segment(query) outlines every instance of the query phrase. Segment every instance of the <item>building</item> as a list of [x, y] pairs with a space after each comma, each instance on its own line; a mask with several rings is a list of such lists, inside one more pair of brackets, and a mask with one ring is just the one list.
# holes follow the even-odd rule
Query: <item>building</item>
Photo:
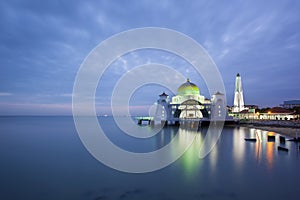
[[231, 116], [235, 118], [235, 119], [244, 120], [294, 120], [299, 118], [299, 114], [295, 111], [287, 110], [298, 106], [300, 107], [300, 100], [296, 100], [284, 101], [284, 104], [280, 107], [274, 107], [265, 111], [261, 113], [257, 112], [258, 106], [254, 105], [245, 105], [244, 102], [243, 92], [241, 78], [239, 72], [236, 76], [235, 86], [234, 97], [234, 103], [233, 107], [229, 108], [229, 116]]
[[199, 121], [205, 119], [209, 120], [214, 119], [212, 120], [224, 119], [227, 115], [226, 103], [224, 94], [218, 92], [213, 95], [211, 99], [205, 98], [202, 94], [201, 96], [200, 90], [197, 85], [191, 82], [188, 78], [187, 81], [181, 85], [179, 87], [176, 95], [171, 98], [164, 92], [159, 96], [159, 98], [155, 104], [156, 106], [156, 110], [154, 118], [155, 124], [165, 120], [169, 124], [175, 124], [185, 120], [192, 121]]
[[233, 106], [228, 108], [229, 116], [231, 116], [236, 119], [251, 119], [255, 117], [253, 113], [255, 113], [255, 108], [250, 105], [249, 107], [245, 106], [244, 101], [242, 84], [241, 77], [239, 73], [237, 73], [235, 83], [234, 98], [234, 102]]
[[170, 102], [170, 99], [168, 95], [164, 92], [160, 95], [159, 94], [159, 99], [157, 101], [157, 105], [160, 105], [158, 106], [157, 107], [155, 113], [156, 119], [154, 120], [165, 121], [166, 121], [169, 114], [170, 116], [170, 113], [167, 113]]
[[205, 97], [201, 95], [200, 94], [200, 89], [193, 83], [188, 79], [187, 80], [187, 81], [180, 86], [177, 91], [177, 95], [173, 97], [171, 103], [172, 107], [172, 113], [175, 118], [184, 119], [200, 119], [204, 117], [206, 112], [204, 105], [205, 103]]
[[244, 105], [244, 101], [242, 85], [241, 78], [240, 74], [238, 73], [236, 76], [235, 86], [234, 99], [234, 105], [232, 111], [232, 112], [237, 113], [238, 113], [244, 110], [245, 109]]
[[281, 107], [274, 107], [262, 112], [255, 112], [255, 110], [250, 110], [252, 109], [246, 110], [244, 110], [237, 114], [239, 119], [250, 120], [292, 120], [299, 119], [299, 114], [294, 111], [288, 110]]
[[244, 110], [239, 113], [238, 113], [237, 117], [240, 119], [252, 120], [253, 119], [258, 119], [258, 115], [256, 114], [254, 109], [250, 109], [248, 110]]
[[256, 105], [245, 105], [244, 101], [241, 77], [239, 73], [236, 75], [234, 95], [234, 104], [231, 108], [226, 106], [226, 102], [225, 95], [219, 92], [215, 93], [210, 99], [201, 95], [200, 90], [196, 84], [192, 83], [189, 79], [178, 88], [176, 95], [170, 98], [165, 92], [162, 93], [156, 103], [156, 110], [154, 118], [155, 123], [167, 122], [169, 124], [175, 124], [181, 121], [197, 121], [224, 120], [229, 122], [237, 120], [298, 120], [300, 117], [300, 109], [296, 109], [293, 111], [287, 110], [296, 107], [300, 107], [300, 100], [296, 100], [284, 101], [283, 107], [274, 107], [261, 113], [257, 112], [258, 106]]
[[257, 115], [258, 119], [269, 120], [293, 120], [299, 117], [297, 116], [299, 115], [295, 115], [295, 111], [291, 111], [283, 108], [281, 107], [274, 107], [272, 108], [265, 111], [267, 112], [261, 113], [257, 113]]
[[300, 100], [286, 100], [288, 101], [284, 101], [284, 103], [282, 105], [283, 108], [290, 109], [296, 107], [300, 107]]

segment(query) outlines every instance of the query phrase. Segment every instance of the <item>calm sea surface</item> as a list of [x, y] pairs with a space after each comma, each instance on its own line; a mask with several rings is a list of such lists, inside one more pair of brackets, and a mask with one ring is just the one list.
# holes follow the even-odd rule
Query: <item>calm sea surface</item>
[[[41, 200], [76, 199], [90, 200], [109, 199], [227, 199], [299, 199], [300, 159], [299, 144], [288, 142], [284, 145], [280, 144], [277, 133], [257, 130], [257, 132], [262, 141], [254, 143], [244, 141], [245, 137], [255, 137], [255, 130], [246, 128], [224, 128], [221, 137], [212, 152], [202, 160], [198, 158], [199, 149], [205, 133], [205, 129], [198, 133], [195, 141], [189, 150], [178, 160], [166, 168], [154, 172], [143, 174], [130, 174], [117, 171], [102, 164], [90, 155], [81, 142], [75, 128], [73, 117], [0, 117], [0, 199], [37, 199]], [[182, 130], [177, 127], [168, 127], [155, 137], [148, 139], [134, 139], [124, 134], [115, 124], [113, 119], [108, 117], [99, 118], [99, 122], [110, 139], [119, 146], [132, 152], [147, 152], [163, 147], [177, 134]], [[267, 137], [268, 133], [276, 136], [276, 142], [268, 142]], [[287, 147], [290, 152], [281, 152], [276, 149], [278, 145]]]

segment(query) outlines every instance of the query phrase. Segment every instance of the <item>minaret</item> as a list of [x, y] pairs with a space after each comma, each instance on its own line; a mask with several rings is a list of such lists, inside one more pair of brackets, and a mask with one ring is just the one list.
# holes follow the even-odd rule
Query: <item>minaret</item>
[[239, 72], [236, 76], [235, 88], [234, 101], [234, 105], [233, 112], [242, 112], [240, 111], [244, 110], [244, 102], [242, 86], [241, 78]]
[[154, 115], [155, 120], [160, 120], [158, 121], [164, 120], [164, 121], [168, 119], [169, 113], [169, 108], [168, 106], [170, 101], [169, 96], [164, 91], [160, 96], [159, 94], [159, 98], [156, 103], [156, 107], [155, 116]]

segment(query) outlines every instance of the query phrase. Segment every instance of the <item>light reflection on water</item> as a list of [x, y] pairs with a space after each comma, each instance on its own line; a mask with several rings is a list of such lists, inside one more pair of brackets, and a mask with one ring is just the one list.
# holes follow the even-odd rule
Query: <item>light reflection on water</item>
[[[86, 150], [81, 143], [77, 134], [71, 117], [0, 117], [0, 156], [1, 160], [0, 181], [0, 199], [134, 199], [273, 199], [298, 199], [297, 187], [299, 178], [300, 157], [297, 143], [289, 142], [280, 145], [278, 134], [272, 133], [276, 138], [275, 142], [268, 142], [267, 136], [270, 132], [240, 127], [225, 127], [219, 141], [209, 155], [203, 159], [198, 158], [200, 148], [207, 130], [206, 128], [202, 128], [198, 131], [172, 127], [167, 127], [154, 137], [146, 140], [133, 139], [120, 131], [111, 118], [99, 118], [100, 123], [110, 139], [116, 144], [121, 147], [134, 152], [145, 152], [161, 148], [167, 144], [178, 134], [179, 140], [174, 148], [182, 148], [191, 137], [195, 136], [195, 140], [191, 146], [179, 160], [164, 169], [155, 172], [144, 174], [127, 174], [113, 170], [96, 161]], [[243, 138], [252, 138], [257, 136], [261, 139], [256, 142], [247, 142]], [[280, 152], [276, 149], [279, 145], [288, 148], [290, 152]]]
[[262, 154], [262, 142], [261, 138], [262, 138], [261, 136], [262, 134], [260, 130], [254, 130], [252, 131], [257, 131], [257, 134], [258, 140], [255, 146], [255, 156], [258, 164], [261, 164]]
[[275, 148], [274, 142], [267, 142], [266, 151], [267, 166], [269, 170], [272, 170], [273, 163], [274, 151], [274, 146]]
[[241, 128], [241, 129], [236, 128], [234, 129], [233, 130], [233, 153], [235, 165], [237, 168], [237, 170], [241, 170], [243, 167], [244, 162], [245, 148], [246, 146], [244, 142], [243, 143], [245, 136], [245, 129]]
[[196, 131], [185, 129], [180, 127], [178, 131], [179, 137], [178, 149], [184, 147], [187, 142], [190, 141], [191, 138], [195, 138], [194, 141], [190, 147], [185, 153], [182, 159], [181, 165], [183, 166], [184, 172], [187, 176], [193, 176], [193, 174], [197, 168], [198, 165], [200, 160], [198, 158], [199, 151], [202, 141], [202, 134]]

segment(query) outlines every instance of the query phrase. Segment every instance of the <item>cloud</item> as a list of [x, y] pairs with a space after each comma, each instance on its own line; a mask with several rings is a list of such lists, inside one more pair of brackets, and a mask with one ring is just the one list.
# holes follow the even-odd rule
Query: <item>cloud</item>
[[[119, 32], [134, 28], [149, 26], [156, 26], [174, 29], [188, 35], [204, 46], [218, 66], [224, 80], [227, 91], [228, 98], [232, 98], [235, 73], [240, 72], [243, 76], [246, 99], [252, 99], [253, 103], [266, 104], [286, 98], [300, 98], [297, 92], [300, 57], [300, 19], [299, 15], [300, 3], [296, 1], [241, 1], [235, 0], [229, 4], [225, 2], [203, 1], [187, 2], [163, 1], [156, 3], [149, 1], [134, 1], [129, 4], [122, 1], [77, 1], [73, 3], [66, 1], [51, 1], [43, 2], [29, 0], [25, 1], [0, 1], [0, 42], [1, 69], [0, 78], [0, 91], [9, 91], [10, 93], [1, 92], [0, 96], [10, 100], [15, 103], [30, 102], [39, 104], [48, 103], [58, 104], [71, 103], [71, 95], [75, 78], [80, 65], [91, 50], [102, 41]], [[142, 50], [123, 55], [110, 66], [100, 80], [96, 98], [101, 97], [100, 102], [106, 104], [109, 100], [114, 85], [122, 75], [138, 65], [149, 63], [160, 63], [172, 67], [191, 79], [198, 84], [202, 92], [205, 85], [198, 74], [194, 71], [189, 63], [169, 53], [160, 51]], [[264, 93], [257, 90], [263, 83], [265, 91], [270, 91], [279, 88], [271, 99], [265, 98]], [[140, 102], [147, 102], [148, 94], [140, 98]], [[265, 82], [266, 78], [271, 79], [272, 83]], [[172, 77], [167, 77], [166, 81], [172, 80]], [[0, 102], [5, 101], [1, 97]]]
[[0, 96], [11, 96], [12, 94], [13, 93], [1, 92], [0, 91]]

